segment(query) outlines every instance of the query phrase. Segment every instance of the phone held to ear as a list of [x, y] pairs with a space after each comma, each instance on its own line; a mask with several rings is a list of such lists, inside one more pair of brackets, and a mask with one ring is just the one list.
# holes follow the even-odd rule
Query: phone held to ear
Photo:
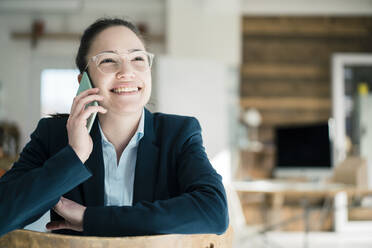
[[[82, 92], [89, 89], [93, 88], [88, 75], [87, 72], [84, 72], [76, 95], [78, 95]], [[88, 130], [88, 132], [90, 132], [97, 114], [97, 112], [94, 113], [93, 112], [87, 120], [87, 124], [86, 126]], [[96, 101], [94, 101], [87, 104], [86, 104], [85, 108], [89, 107], [90, 106], [98, 106], [98, 102]]]

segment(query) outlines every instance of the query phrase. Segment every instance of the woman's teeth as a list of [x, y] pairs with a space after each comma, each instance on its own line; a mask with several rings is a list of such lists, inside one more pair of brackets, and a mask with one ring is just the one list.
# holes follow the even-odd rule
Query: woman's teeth
[[135, 92], [139, 90], [138, 87], [125, 87], [121, 88], [116, 88], [112, 90], [115, 93], [130, 92]]

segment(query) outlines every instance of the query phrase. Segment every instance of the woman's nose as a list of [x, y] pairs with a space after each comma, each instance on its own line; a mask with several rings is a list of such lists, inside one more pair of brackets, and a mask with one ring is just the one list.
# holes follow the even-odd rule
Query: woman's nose
[[127, 60], [123, 60], [119, 68], [119, 71], [117, 73], [117, 77], [120, 78], [133, 78], [135, 75], [134, 70], [131, 65]]

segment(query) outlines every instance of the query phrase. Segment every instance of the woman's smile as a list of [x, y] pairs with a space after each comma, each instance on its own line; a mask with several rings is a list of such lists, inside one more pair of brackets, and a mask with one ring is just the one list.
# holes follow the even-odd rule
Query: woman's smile
[[142, 88], [136, 87], [118, 87], [120, 88], [115, 88], [111, 90], [110, 91], [115, 94], [122, 95], [135, 95], [140, 93], [138, 92], [140, 92]]

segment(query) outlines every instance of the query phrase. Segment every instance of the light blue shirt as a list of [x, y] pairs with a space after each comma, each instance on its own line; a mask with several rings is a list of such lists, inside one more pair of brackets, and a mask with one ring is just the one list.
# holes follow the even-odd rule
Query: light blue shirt
[[102, 141], [102, 148], [104, 164], [104, 204], [107, 206], [132, 206], [135, 169], [137, 157], [137, 151], [139, 142], [144, 135], [144, 121], [145, 115], [143, 109], [141, 118], [137, 129], [135, 133], [121, 155], [118, 165], [117, 162], [117, 156], [114, 145], [108, 141], [99, 124], [99, 129], [101, 133]]

